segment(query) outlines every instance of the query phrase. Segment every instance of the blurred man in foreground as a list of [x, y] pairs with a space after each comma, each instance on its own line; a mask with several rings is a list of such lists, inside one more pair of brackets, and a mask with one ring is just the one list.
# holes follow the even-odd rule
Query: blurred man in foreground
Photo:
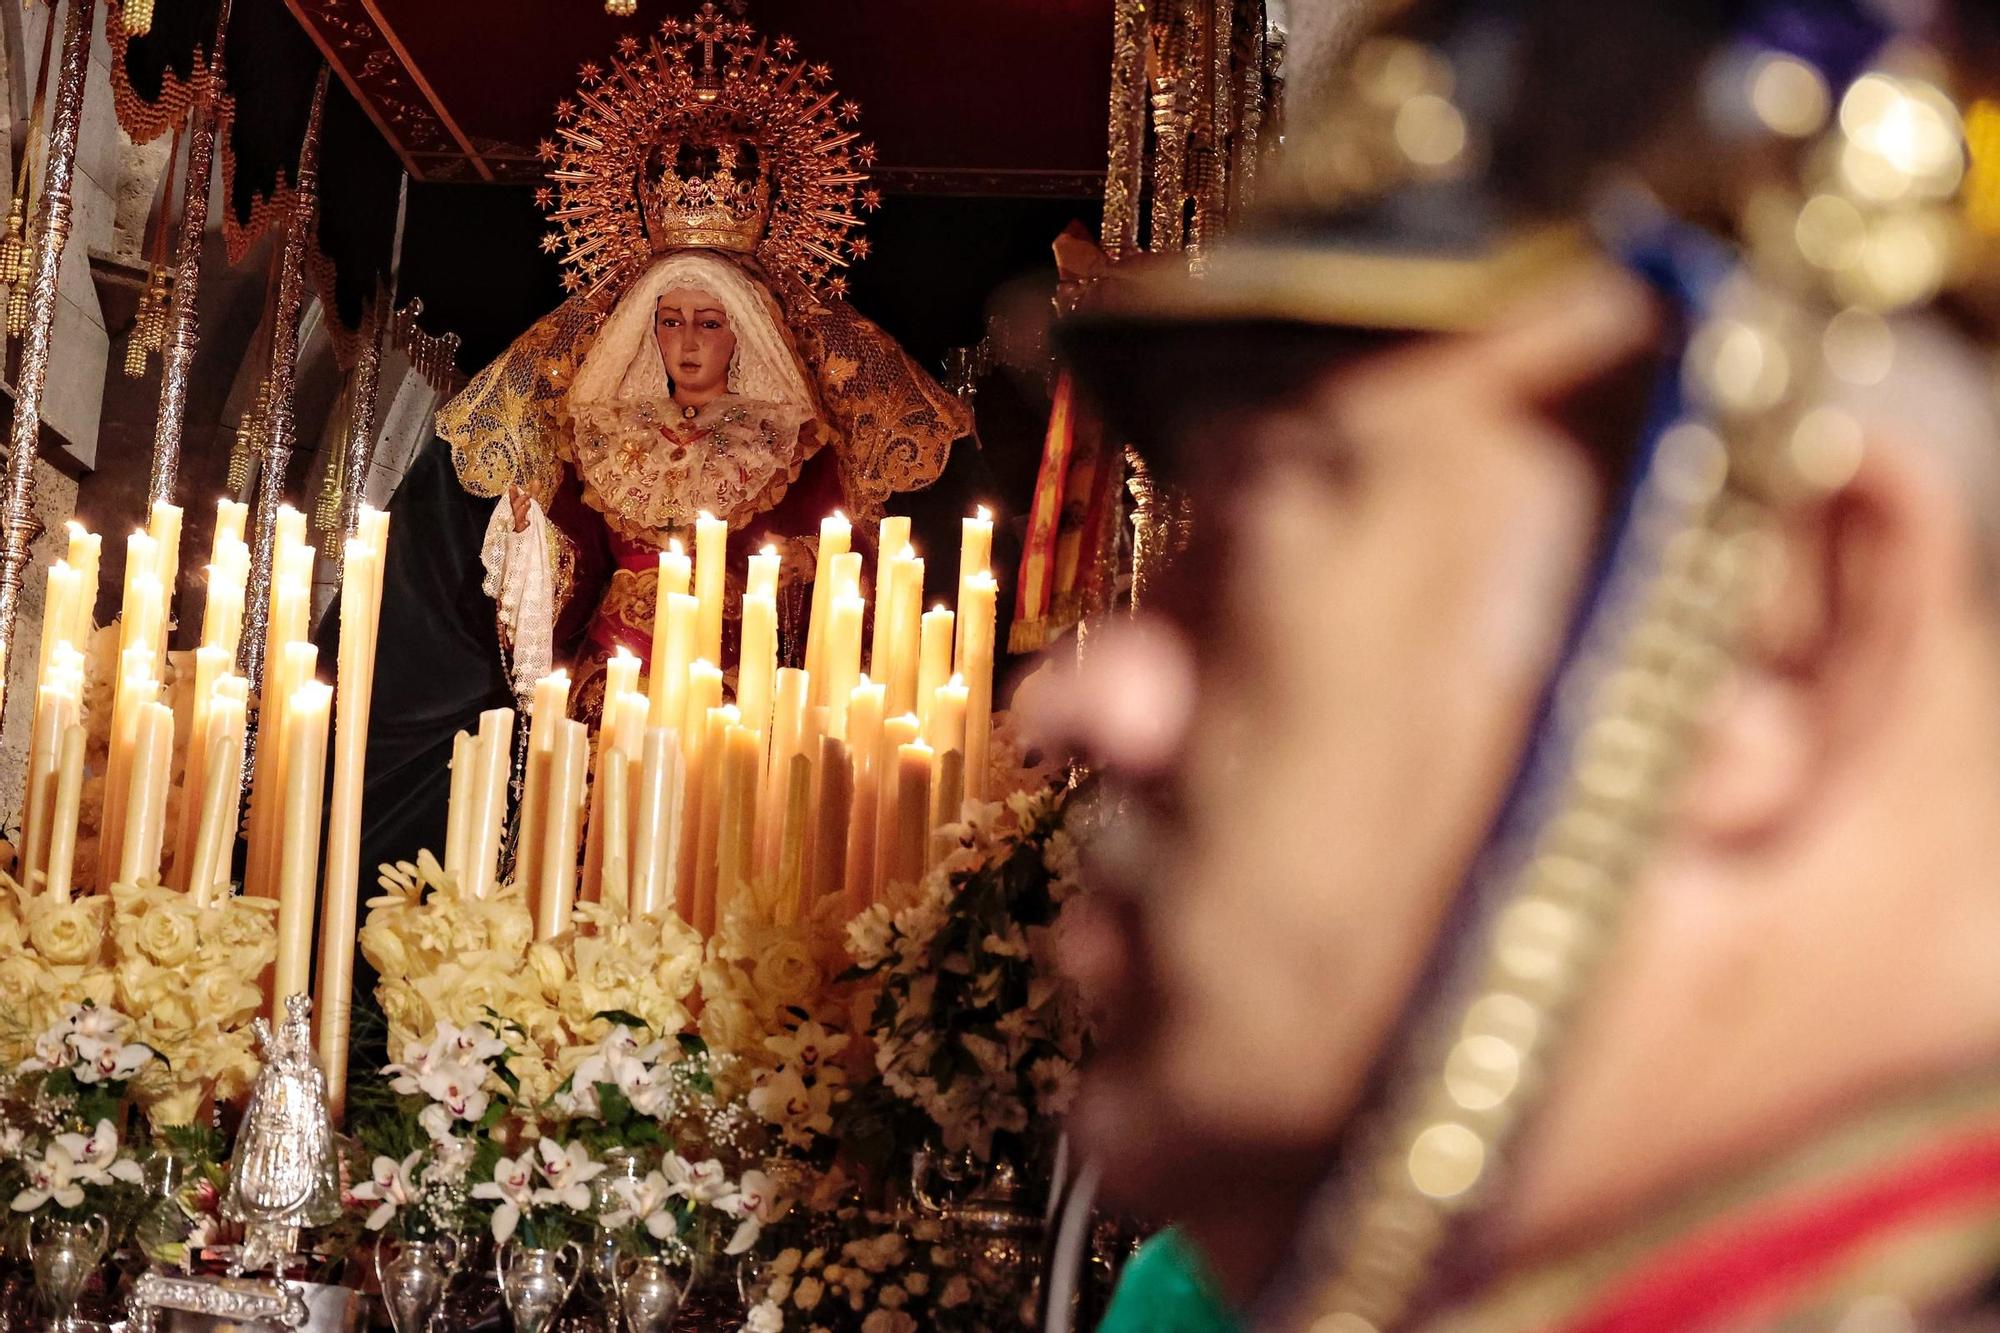
[[[1195, 541], [1138, 619], [1099, 640], [1053, 711], [1123, 794], [1096, 854], [1107, 892], [1067, 949], [1105, 1018], [1075, 1129], [1126, 1206], [1177, 1221], [1236, 1323], [1281, 1331], [1974, 1327], [2000, 1266], [2000, 449], [1977, 193], [1999, 166], [1944, 92], [1948, 81], [1875, 9], [1847, 4], [1599, 3], [1475, 7], [1477, 21], [1419, 5], [1411, 43], [1365, 48], [1341, 141], [1293, 133], [1293, 191], [1196, 282], [1139, 283], [1069, 338], [1080, 374], [1195, 513]], [[1386, 147], [1362, 143], [1358, 107], [1385, 107]], [[1169, 1328], [1125, 1303], [1124, 1328]]]

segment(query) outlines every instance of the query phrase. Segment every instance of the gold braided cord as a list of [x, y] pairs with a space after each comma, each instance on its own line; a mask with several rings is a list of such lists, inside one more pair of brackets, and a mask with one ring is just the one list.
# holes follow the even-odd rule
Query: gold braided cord
[[579, 91], [556, 106], [557, 137], [543, 140], [538, 150], [554, 184], [536, 193], [555, 228], [544, 238], [544, 250], [563, 253], [565, 290], [589, 295], [622, 288], [654, 254], [677, 245], [707, 244], [746, 251], [780, 284], [839, 297], [847, 288], [839, 270], [867, 253], [860, 214], [880, 205], [879, 191], [864, 188], [875, 150], [858, 141], [859, 104], [834, 92], [827, 65], [802, 61], [791, 38], [759, 39], [751, 24], [727, 19], [709, 2], [690, 20], [667, 20], [647, 44], [627, 35], [606, 69], [593, 62], [581, 67]]

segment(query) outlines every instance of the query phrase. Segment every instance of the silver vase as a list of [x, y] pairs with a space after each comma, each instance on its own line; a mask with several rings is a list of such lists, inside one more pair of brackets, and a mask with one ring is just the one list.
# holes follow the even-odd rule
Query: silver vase
[[108, 1226], [103, 1217], [94, 1217], [80, 1223], [35, 1220], [29, 1227], [29, 1252], [37, 1293], [54, 1329], [72, 1329], [76, 1304], [87, 1282], [100, 1265], [108, 1247]]
[[393, 1260], [383, 1263], [384, 1248], [376, 1248], [375, 1265], [381, 1292], [394, 1333], [426, 1333], [442, 1303], [455, 1266], [456, 1246], [449, 1239], [438, 1241], [399, 1241]]
[[672, 1327], [681, 1310], [689, 1280], [662, 1258], [627, 1256], [618, 1267], [618, 1306], [628, 1333], [664, 1333]]
[[[516, 1333], [546, 1333], [567, 1301], [581, 1268], [581, 1251], [573, 1241], [557, 1249], [528, 1248], [511, 1242], [495, 1254], [496, 1277]], [[565, 1276], [561, 1260], [564, 1254], [570, 1255], [569, 1272]]]

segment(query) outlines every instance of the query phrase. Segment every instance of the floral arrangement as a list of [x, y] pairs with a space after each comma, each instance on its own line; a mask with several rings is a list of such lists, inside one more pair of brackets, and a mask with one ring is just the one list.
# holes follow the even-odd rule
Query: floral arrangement
[[189, 894], [153, 883], [113, 886], [111, 893], [110, 956], [119, 1007], [136, 1016], [137, 1037], [162, 1057], [134, 1089], [138, 1102], [155, 1128], [196, 1124], [215, 1101], [236, 1101], [247, 1094], [259, 1066], [250, 1025], [264, 1005], [259, 978], [276, 957], [276, 900], [228, 894], [209, 905]]
[[948, 1151], [968, 1153], [981, 1164], [1001, 1158], [1026, 1168], [1045, 1147], [1050, 1127], [1073, 1100], [1086, 1028], [1074, 989], [1059, 978], [1052, 954], [1063, 908], [1078, 892], [1078, 850], [1064, 827], [1073, 792], [1054, 785], [1032, 792], [1016, 792], [1001, 804], [968, 807], [966, 821], [942, 832], [958, 841], [905, 904], [877, 903], [848, 924], [848, 945], [859, 975], [880, 980], [870, 1027], [879, 1082], [851, 1108], [843, 1132], [868, 1140], [921, 1144], [931, 1131]]
[[519, 1031], [505, 1061], [525, 1106], [539, 1105], [552, 1096], [586, 1048], [609, 1030], [604, 1012], [633, 1014], [654, 1031], [678, 1032], [692, 1023], [689, 1004], [704, 952], [697, 936], [674, 916], [627, 921], [595, 904], [579, 904], [578, 917], [590, 929], [547, 941], [534, 941], [532, 920], [520, 890], [510, 886], [485, 899], [464, 894], [427, 851], [415, 862], [382, 867], [383, 895], [372, 899], [358, 945], [381, 978], [376, 991], [387, 1023], [391, 1050], [401, 1050], [442, 1024], [470, 1025], [502, 1019]]
[[131, 1039], [133, 1020], [115, 1010], [86, 1003], [74, 1006], [35, 1038], [33, 1053], [0, 1078], [0, 1195], [8, 1195], [10, 1212], [71, 1223], [102, 1217], [128, 1220], [139, 1199], [143, 1172], [130, 1144], [130, 1087], [157, 1059], [148, 1047]]
[[747, 1328], [877, 1332], [1018, 1326], [1018, 1288], [976, 1279], [951, 1246], [949, 1222], [906, 1211], [919, 1153], [944, 1153], [961, 1183], [1012, 1168], [1006, 1179], [1044, 1179], [1057, 1118], [1071, 1099], [1087, 1034], [1077, 999], [1052, 966], [1063, 909], [1078, 891], [1076, 849], [1064, 828], [1073, 793], [1049, 783], [991, 805], [968, 804], [962, 822], [942, 830], [952, 848], [922, 881], [855, 916], [837, 896], [792, 922], [776, 921], [747, 893], [705, 943], [674, 914], [632, 919], [593, 903], [578, 904], [570, 932], [538, 941], [522, 893], [509, 885], [481, 899], [464, 895], [431, 855], [385, 868], [359, 943], [374, 969], [394, 1062], [384, 1069], [393, 1103], [349, 1120], [374, 1162], [370, 1177], [349, 1192], [368, 1229], [417, 1239], [482, 1230], [499, 1242], [542, 1247], [609, 1232], [622, 1250], [715, 1274], [731, 1256], [750, 1255], [758, 1289]]
[[964, 1256], [952, 1245], [946, 1226], [934, 1219], [916, 1218], [896, 1224], [864, 1215], [814, 1221], [790, 1237], [759, 1274], [744, 1329], [759, 1333], [915, 1333], [930, 1329], [995, 1330], [1024, 1327], [1015, 1293], [993, 1284], [976, 1282]]

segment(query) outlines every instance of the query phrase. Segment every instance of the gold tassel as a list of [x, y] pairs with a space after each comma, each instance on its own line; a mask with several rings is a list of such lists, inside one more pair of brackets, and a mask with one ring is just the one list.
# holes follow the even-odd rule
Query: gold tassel
[[5, 236], [0, 241], [0, 284], [15, 286], [25, 283], [30, 275], [30, 258], [25, 236], [25, 201], [18, 194], [10, 205], [7, 216]]
[[142, 37], [150, 32], [153, 22], [155, 5], [153, 0], [124, 0], [123, 8], [124, 30], [129, 36]]
[[329, 450], [326, 468], [313, 512], [313, 522], [322, 531], [322, 551], [327, 560], [337, 560], [342, 554], [340, 526], [342, 491], [342, 451], [337, 448]]
[[605, 12], [612, 17], [623, 18], [630, 17], [636, 12], [637, 6], [636, 0], [605, 0]]

